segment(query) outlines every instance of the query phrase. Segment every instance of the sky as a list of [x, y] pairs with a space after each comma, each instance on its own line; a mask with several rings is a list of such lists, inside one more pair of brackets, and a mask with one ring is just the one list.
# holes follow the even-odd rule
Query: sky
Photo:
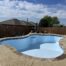
[[43, 17], [47, 15], [50, 16], [54, 17], [52, 16], [56, 16], [60, 19], [59, 20], [61, 23], [62, 24], [66, 25], [66, 0], [0, 0], [0, 21], [2, 21], [10, 19], [15, 18], [22, 20], [27, 20], [28, 17], [29, 21], [39, 22], [39, 20]]

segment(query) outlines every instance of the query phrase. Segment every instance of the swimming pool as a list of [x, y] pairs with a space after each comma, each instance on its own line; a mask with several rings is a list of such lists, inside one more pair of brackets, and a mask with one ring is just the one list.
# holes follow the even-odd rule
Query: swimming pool
[[3, 45], [8, 45], [13, 47], [16, 48], [17, 51], [26, 55], [38, 58], [55, 58], [62, 55], [64, 52], [64, 50], [60, 47], [59, 42], [60, 39], [62, 39], [62, 37], [57, 35], [53, 35], [43, 34], [39, 34], [35, 33], [37, 34], [31, 34], [24, 36], [19, 37], [7, 38], [0, 40], [0, 44]]

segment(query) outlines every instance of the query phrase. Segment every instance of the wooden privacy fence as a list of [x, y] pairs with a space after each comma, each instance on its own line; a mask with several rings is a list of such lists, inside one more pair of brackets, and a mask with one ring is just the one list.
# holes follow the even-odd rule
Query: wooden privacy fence
[[32, 31], [30, 30], [34, 30], [35, 32], [42, 33], [50, 33], [59, 34], [66, 35], [66, 27], [37, 27], [37, 29], [33, 29], [36, 28], [34, 26], [30, 26], [18, 25], [8, 25], [4, 24], [6, 25], [2, 24], [0, 26], [0, 38], [3, 37], [16, 36], [28, 34], [30, 32]]
[[37, 29], [39, 31], [37, 32], [44, 33], [50, 33], [59, 34], [66, 35], [66, 27], [41, 27]]
[[31, 26], [27, 26], [17, 25], [0, 25], [0, 37], [5, 37], [12, 36], [16, 36], [28, 34], [31, 30], [33, 28]]

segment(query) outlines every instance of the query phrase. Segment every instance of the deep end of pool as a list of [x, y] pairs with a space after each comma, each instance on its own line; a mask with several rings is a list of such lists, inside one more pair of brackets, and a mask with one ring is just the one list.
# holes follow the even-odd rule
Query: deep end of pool
[[51, 35], [45, 34], [47, 35], [43, 34], [39, 34], [35, 33], [37, 34], [30, 34], [25, 36], [15, 37], [7, 38], [0, 40], [0, 44], [3, 45], [8, 45], [13, 47], [16, 48], [17, 51], [23, 54], [34, 57], [39, 58], [55, 58], [61, 56], [64, 52], [64, 51], [61, 47], [59, 43], [60, 39], [64, 38], [61, 36], [55, 35]]

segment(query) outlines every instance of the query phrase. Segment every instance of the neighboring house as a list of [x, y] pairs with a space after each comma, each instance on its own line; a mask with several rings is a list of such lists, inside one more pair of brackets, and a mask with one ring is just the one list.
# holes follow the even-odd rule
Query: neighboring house
[[4, 24], [11, 25], [18, 25], [31, 26], [35, 26], [36, 24], [32, 22], [23, 21], [16, 19], [10, 19], [12, 20], [8, 20], [0, 22], [0, 24]]
[[9, 20], [8, 20], [0, 22], [0, 37], [9, 36], [15, 36], [27, 34], [33, 30], [34, 30], [34, 28], [36, 25], [36, 23], [26, 21], [22, 21], [17, 19], [11, 19]]

